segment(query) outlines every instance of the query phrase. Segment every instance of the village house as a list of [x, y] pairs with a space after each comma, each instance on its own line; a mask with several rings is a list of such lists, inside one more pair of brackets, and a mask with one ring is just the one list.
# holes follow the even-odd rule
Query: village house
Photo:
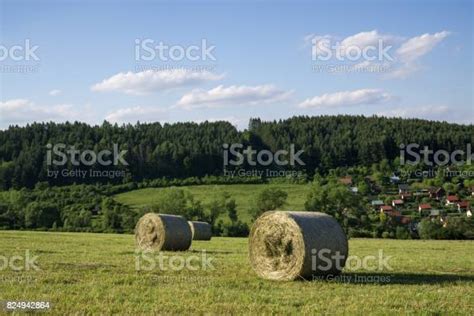
[[344, 184], [345, 185], [351, 186], [353, 184], [352, 179], [352, 177], [350, 176], [346, 176], [344, 177], [343, 177], [339, 179], [340, 183]]
[[380, 213], [382, 213], [388, 216], [393, 217], [397, 217], [401, 216], [401, 214], [400, 212], [393, 209], [392, 206], [386, 205], [384, 205], [380, 207]]
[[404, 201], [400, 199], [397, 199], [392, 201], [392, 206], [395, 207], [399, 207], [403, 205], [404, 203]]
[[434, 199], [439, 200], [445, 195], [445, 191], [443, 188], [439, 187], [439, 188], [434, 187], [429, 189], [428, 188], [429, 196], [430, 198]]
[[418, 211], [421, 213], [425, 211], [428, 211], [432, 209], [431, 205], [429, 204], [420, 204], [418, 208]]
[[384, 205], [384, 202], [381, 200], [373, 200], [371, 203], [372, 207], [374, 207], [376, 209], [380, 208], [380, 206]]
[[406, 193], [401, 193], [400, 196], [403, 201], [406, 201], [411, 199], [412, 197], [412, 193], [410, 192], [404, 192]]
[[407, 184], [400, 184], [399, 186], [398, 184], [399, 194], [408, 193], [410, 190], [410, 186]]
[[390, 178], [390, 182], [393, 184], [398, 184], [400, 181], [401, 180], [400, 177], [396, 176], [397, 175], [392, 175]]
[[432, 209], [430, 212], [429, 216], [432, 218], [440, 217], [442, 215], [442, 211], [438, 209]]
[[457, 204], [457, 208], [459, 212], [466, 211], [469, 209], [469, 201], [462, 201], [458, 203]]
[[452, 205], [454, 205], [458, 203], [459, 201], [459, 199], [457, 195], [448, 195], [446, 198], [446, 204], [447, 206]]

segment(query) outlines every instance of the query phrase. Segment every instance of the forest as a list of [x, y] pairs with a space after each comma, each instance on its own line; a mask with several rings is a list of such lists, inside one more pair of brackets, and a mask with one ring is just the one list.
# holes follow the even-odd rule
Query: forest
[[[127, 125], [115, 125], [105, 122], [99, 126], [92, 126], [82, 123], [35, 123], [24, 127], [12, 126], [0, 132], [0, 190], [32, 188], [39, 182], [45, 182], [53, 186], [61, 185], [106, 183], [117, 184], [162, 178], [175, 179], [210, 176], [222, 176], [224, 144], [238, 143], [259, 150], [277, 151], [281, 149], [288, 149], [292, 144], [298, 150], [304, 150], [300, 158], [305, 164], [258, 166], [254, 168], [297, 170], [310, 180], [315, 173], [324, 174], [337, 167], [370, 166], [385, 159], [392, 161], [400, 156], [400, 145], [414, 143], [436, 150], [441, 149], [449, 151], [466, 148], [466, 144], [474, 143], [474, 126], [412, 119], [354, 116], [313, 116], [302, 116], [276, 121], [263, 121], [257, 118], [250, 120], [248, 128], [241, 132], [228, 122], [179, 123], [163, 125], [159, 123]], [[57, 143], [79, 151], [90, 151], [97, 153], [104, 150], [111, 151], [116, 145], [119, 151], [125, 151], [124, 158], [127, 164], [110, 164], [74, 165], [70, 158], [64, 165], [48, 164], [48, 150]], [[76, 176], [82, 173], [95, 176]]]

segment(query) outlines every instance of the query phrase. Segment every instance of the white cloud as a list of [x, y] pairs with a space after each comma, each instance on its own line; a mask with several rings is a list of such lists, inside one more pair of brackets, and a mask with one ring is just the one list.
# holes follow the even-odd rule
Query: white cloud
[[51, 96], [56, 96], [60, 94], [61, 94], [62, 91], [58, 89], [54, 89], [50, 91], [49, 94]]
[[443, 105], [429, 105], [427, 106], [417, 106], [411, 107], [395, 108], [379, 112], [377, 115], [390, 117], [413, 118], [418, 117], [416, 118], [435, 119], [441, 119], [446, 118], [446, 114], [450, 113], [450, 107]]
[[[408, 39], [398, 35], [384, 34], [380, 33], [376, 30], [365, 32], [361, 32], [341, 39], [333, 35], [322, 35], [312, 34], [306, 35], [303, 39], [305, 47], [314, 45], [312, 41], [317, 41], [318, 50], [312, 50], [320, 60], [324, 60], [329, 57], [327, 45], [329, 45], [332, 58], [328, 59], [333, 61], [337, 60], [336, 56], [340, 56], [345, 63], [350, 63], [362, 64], [368, 62], [371, 57], [378, 57], [370, 62], [373, 64], [378, 64], [386, 69], [389, 66], [390, 71], [387, 77], [392, 78], [404, 78], [420, 69], [419, 60], [431, 51], [451, 33], [447, 31], [443, 31], [432, 34], [427, 33], [413, 37]], [[347, 47], [357, 47], [362, 52], [370, 47], [376, 47], [375, 51], [372, 49], [367, 51], [366, 59], [363, 55], [355, 61], [353, 53], [348, 56], [347, 51]], [[384, 51], [386, 52], [381, 54], [377, 56]]]
[[397, 49], [396, 54], [397, 63], [396, 63], [393, 71], [389, 75], [389, 77], [396, 78], [405, 78], [417, 71], [421, 68], [418, 62], [419, 59], [431, 51], [443, 40], [451, 33], [445, 31], [432, 34], [426, 33], [422, 35], [411, 38], [406, 41]]
[[29, 122], [60, 121], [66, 121], [68, 120], [73, 121], [77, 119], [80, 114], [76, 110], [75, 112], [72, 104], [59, 104], [51, 106], [39, 106], [27, 99], [12, 99], [4, 102], [0, 102], [0, 127], [3, 128], [8, 127], [8, 125], [22, 125]]
[[116, 91], [128, 94], [141, 95], [182, 87], [189, 86], [211, 81], [219, 80], [223, 78], [223, 74], [219, 75], [206, 71], [193, 72], [182, 69], [171, 69], [159, 71], [149, 70], [137, 73], [131, 72], [123, 73], [119, 73], [96, 84], [91, 87], [92, 91], [104, 92], [107, 91]]
[[[392, 46], [401, 41], [403, 38], [393, 35], [379, 33], [376, 29], [371, 31], [361, 32], [342, 38], [332, 35], [327, 34], [325, 35], [312, 34], [306, 35], [303, 39], [305, 47], [311, 46], [315, 43], [322, 44], [329, 44], [329, 46], [333, 51], [334, 56], [336, 55], [344, 57], [347, 53], [347, 49], [350, 47], [357, 47], [362, 51], [370, 47], [379, 47], [380, 44], [384, 47]], [[318, 51], [325, 55], [327, 54], [323, 51]]]
[[379, 104], [387, 102], [393, 98], [390, 94], [378, 89], [359, 89], [361, 90], [348, 91], [344, 91], [332, 93], [327, 93], [322, 95], [307, 99], [299, 104], [299, 107], [304, 108], [330, 108], [347, 106], [366, 105]]
[[212, 122], [225, 121], [230, 123], [234, 126], [239, 129], [244, 129], [246, 124], [248, 123], [248, 119], [240, 118], [239, 118], [235, 116], [227, 116], [225, 117], [215, 118], [213, 117], [204, 119], [194, 120], [194, 122], [199, 123], [206, 122], [204, 121]]
[[176, 106], [187, 109], [200, 108], [206, 107], [209, 108], [219, 107], [229, 105], [237, 106], [244, 105], [250, 105], [267, 104], [286, 100], [294, 91], [285, 91], [277, 89], [275, 86], [271, 85], [245, 86], [246, 85], [224, 87], [222, 84], [212, 89], [206, 90], [196, 89], [185, 95], [177, 102]]
[[[392, 45], [399, 40], [399, 37], [387, 34], [382, 34], [375, 30], [365, 32], [361, 32], [348, 37], [341, 41], [341, 47], [349, 47], [354, 46], [359, 47], [361, 50], [370, 46], [378, 46], [381, 41], [384, 46]], [[343, 54], [345, 53], [341, 52]]]
[[137, 121], [144, 122], [151, 122], [162, 121], [167, 118], [167, 112], [165, 109], [154, 107], [148, 107], [136, 106], [134, 107], [122, 108], [117, 110], [110, 113], [106, 116], [106, 120], [113, 123], [136, 123]]
[[449, 35], [450, 32], [444, 31], [433, 34], [426, 33], [422, 35], [414, 37], [409, 39], [400, 46], [396, 51], [398, 58], [401, 62], [408, 63], [413, 62], [425, 55], [429, 52], [439, 43]]

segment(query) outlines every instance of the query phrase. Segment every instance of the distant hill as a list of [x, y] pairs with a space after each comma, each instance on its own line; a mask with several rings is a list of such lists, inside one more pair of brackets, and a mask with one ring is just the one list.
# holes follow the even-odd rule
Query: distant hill
[[[305, 150], [301, 157], [306, 165], [286, 166], [266, 166], [270, 168], [297, 170], [311, 176], [317, 168], [321, 172], [341, 166], [368, 165], [385, 159], [392, 160], [399, 156], [400, 144], [416, 143], [422, 146], [429, 146], [431, 150], [444, 149], [450, 151], [457, 149], [465, 149], [468, 143], [474, 143], [474, 126], [412, 119], [353, 116], [322, 116], [312, 117], [301, 116], [283, 120], [268, 122], [252, 118], [246, 131], [238, 131], [230, 122], [179, 123], [163, 125], [159, 123], [127, 125], [118, 126], [105, 122], [99, 126], [92, 126], [82, 123], [36, 123], [22, 127], [13, 126], [0, 132], [0, 189], [32, 187], [37, 183], [46, 181], [53, 185], [103, 182], [118, 183], [163, 177], [175, 178], [200, 177], [207, 175], [222, 175], [224, 144], [240, 143], [258, 150], [268, 149], [273, 152], [280, 150], [289, 150], [292, 143], [296, 150]], [[128, 164], [103, 166], [97, 163], [90, 166], [82, 164], [75, 166], [70, 158], [64, 166], [48, 165], [48, 145], [66, 144], [66, 149], [91, 150], [96, 154], [103, 150], [113, 151], [115, 143], [118, 151], [127, 150], [123, 157]], [[120, 172], [116, 177], [107, 176], [89, 177], [91, 171], [107, 175]], [[85, 176], [64, 174], [71, 171], [86, 171]], [[53, 171], [60, 172], [56, 178]], [[51, 155], [58, 160], [62, 157]], [[86, 161], [91, 158], [85, 154]]]

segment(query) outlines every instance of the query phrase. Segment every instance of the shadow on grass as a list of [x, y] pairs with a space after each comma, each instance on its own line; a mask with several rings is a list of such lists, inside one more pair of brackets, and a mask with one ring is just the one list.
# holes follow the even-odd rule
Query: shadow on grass
[[318, 280], [332, 282], [351, 284], [370, 284], [389, 285], [393, 284], [400, 285], [406, 285], [441, 284], [463, 282], [474, 282], [474, 276], [453, 274], [429, 274], [407, 273], [355, 273], [349, 272], [334, 276], [334, 275], [323, 277], [314, 277], [313, 280]]
[[197, 249], [191, 249], [187, 251], [189, 252], [196, 253], [200, 253], [205, 252], [208, 254], [231, 254], [242, 253], [244, 252], [231, 251], [215, 250]]

